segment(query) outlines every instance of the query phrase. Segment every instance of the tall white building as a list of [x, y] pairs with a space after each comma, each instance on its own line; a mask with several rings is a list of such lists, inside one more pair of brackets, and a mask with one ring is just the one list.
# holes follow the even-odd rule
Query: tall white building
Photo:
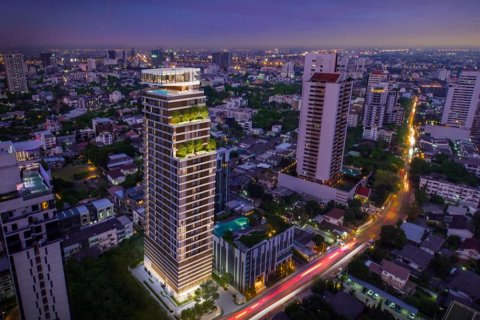
[[462, 72], [457, 83], [449, 85], [447, 96], [442, 117], [442, 124], [465, 129], [471, 129], [473, 124], [476, 111], [479, 106], [480, 98], [480, 71], [463, 71]]
[[382, 127], [384, 121], [385, 113], [389, 91], [389, 82], [381, 82], [374, 85], [368, 86], [366, 96], [364, 108], [364, 113], [362, 121], [364, 127]]
[[93, 58], [88, 58], [87, 61], [87, 69], [88, 71], [92, 71], [96, 69], [96, 60]]
[[364, 127], [381, 127], [384, 121], [385, 111], [387, 104], [387, 98], [389, 94], [389, 74], [387, 71], [379, 70], [373, 70], [369, 75], [367, 86], [362, 123]]
[[200, 90], [199, 69], [189, 68], [158, 69], [142, 70], [142, 81], [152, 87], [144, 93], [143, 99], [145, 118], [144, 122], [145, 192], [146, 213], [145, 220], [145, 267], [154, 277], [166, 285], [167, 290], [179, 300], [184, 300], [203, 282], [211, 278], [213, 250], [212, 237], [215, 197], [216, 154], [214, 140], [210, 140], [210, 121], [205, 103], [206, 99], [203, 90]]
[[23, 55], [16, 53], [14, 54], [3, 54], [4, 64], [6, 69], [7, 79], [9, 91], [14, 92], [24, 92], [28, 91], [24, 67]]
[[26, 320], [61, 319], [70, 319], [70, 313], [64, 271], [61, 244], [61, 235], [59, 230], [55, 204], [50, 177], [40, 164], [31, 164], [20, 167], [16, 159], [15, 150], [11, 142], [1, 142], [0, 148], [0, 210], [3, 238], [9, 260], [21, 317]]
[[344, 147], [347, 127], [347, 118], [352, 88], [352, 81], [344, 79], [343, 73], [337, 72], [337, 54], [306, 54], [305, 59], [302, 94], [302, 107], [300, 115], [299, 133], [297, 147], [297, 172], [300, 177], [317, 182], [324, 183], [333, 178], [342, 169]]

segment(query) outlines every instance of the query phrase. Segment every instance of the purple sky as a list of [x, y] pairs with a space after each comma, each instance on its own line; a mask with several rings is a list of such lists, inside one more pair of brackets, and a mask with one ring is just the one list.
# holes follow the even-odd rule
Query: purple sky
[[127, 0], [62, 0], [40, 0], [34, 1], [12, 0], [3, 2], [0, 23], [0, 48], [61, 48], [65, 47], [80, 48], [139, 47], [201, 47], [205, 48], [256, 47], [268, 48], [277, 47], [432, 47], [480, 47], [480, 0], [328, 0]]

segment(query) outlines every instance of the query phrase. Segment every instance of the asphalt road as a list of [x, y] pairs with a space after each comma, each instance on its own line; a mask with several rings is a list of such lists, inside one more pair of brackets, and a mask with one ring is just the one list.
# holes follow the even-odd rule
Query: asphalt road
[[[229, 319], [233, 320], [248, 319], [259, 319], [269, 314], [283, 305], [304, 290], [308, 288], [315, 279], [326, 275], [339, 265], [347, 263], [349, 261], [365, 247], [365, 243], [369, 240], [378, 238], [382, 226], [395, 224], [400, 219], [405, 219], [405, 215], [401, 210], [403, 206], [411, 200], [412, 196], [408, 180], [408, 174], [405, 174], [401, 183], [400, 191], [396, 194], [392, 195], [387, 205], [371, 224], [357, 231], [356, 237], [348, 242], [342, 248], [337, 248], [324, 256], [309, 264], [299, 270], [293, 275], [265, 291], [258, 296], [251, 300], [240, 309], [231, 314], [225, 315], [219, 319]], [[413, 153], [413, 148], [415, 144], [415, 130], [413, 126], [413, 120], [416, 108], [416, 102], [408, 119], [409, 131], [409, 152], [405, 154], [404, 159], [407, 172]]]

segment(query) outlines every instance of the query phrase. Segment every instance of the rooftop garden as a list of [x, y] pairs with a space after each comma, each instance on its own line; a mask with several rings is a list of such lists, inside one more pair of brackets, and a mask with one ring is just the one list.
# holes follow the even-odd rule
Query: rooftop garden
[[198, 153], [202, 151], [209, 152], [207, 151], [212, 151], [216, 149], [216, 140], [214, 139], [210, 139], [209, 137], [208, 141], [205, 142], [199, 139], [197, 140], [189, 141], [182, 143], [177, 146], [176, 157], [180, 158], [184, 158], [188, 156], [189, 155], [193, 155]]
[[173, 124], [176, 124], [184, 122], [188, 122], [196, 120], [203, 120], [208, 119], [209, 116], [208, 111], [208, 107], [206, 106], [192, 106], [192, 107], [180, 110], [173, 111], [171, 115], [171, 121], [169, 121]]
[[[268, 239], [277, 235], [281, 233], [291, 226], [283, 220], [280, 216], [274, 214], [266, 215], [266, 224], [262, 228], [253, 231], [241, 236], [239, 240], [242, 244], [248, 247], [252, 247], [264, 240]], [[251, 225], [255, 225], [260, 224], [261, 217], [260, 217], [258, 212], [249, 216], [249, 220]]]

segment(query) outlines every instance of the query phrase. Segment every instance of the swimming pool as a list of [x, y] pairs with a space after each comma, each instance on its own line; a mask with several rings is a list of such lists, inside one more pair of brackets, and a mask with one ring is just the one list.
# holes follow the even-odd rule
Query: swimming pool
[[225, 232], [225, 231], [229, 230], [233, 232], [246, 229], [249, 228], [249, 219], [245, 217], [240, 217], [236, 219], [228, 222], [218, 223], [214, 226], [214, 230], [213, 231], [218, 237], [222, 237]]
[[155, 94], [167, 95], [170, 92], [167, 90], [163, 89], [159, 89], [157, 90], [152, 90], [148, 91], [151, 92]]

